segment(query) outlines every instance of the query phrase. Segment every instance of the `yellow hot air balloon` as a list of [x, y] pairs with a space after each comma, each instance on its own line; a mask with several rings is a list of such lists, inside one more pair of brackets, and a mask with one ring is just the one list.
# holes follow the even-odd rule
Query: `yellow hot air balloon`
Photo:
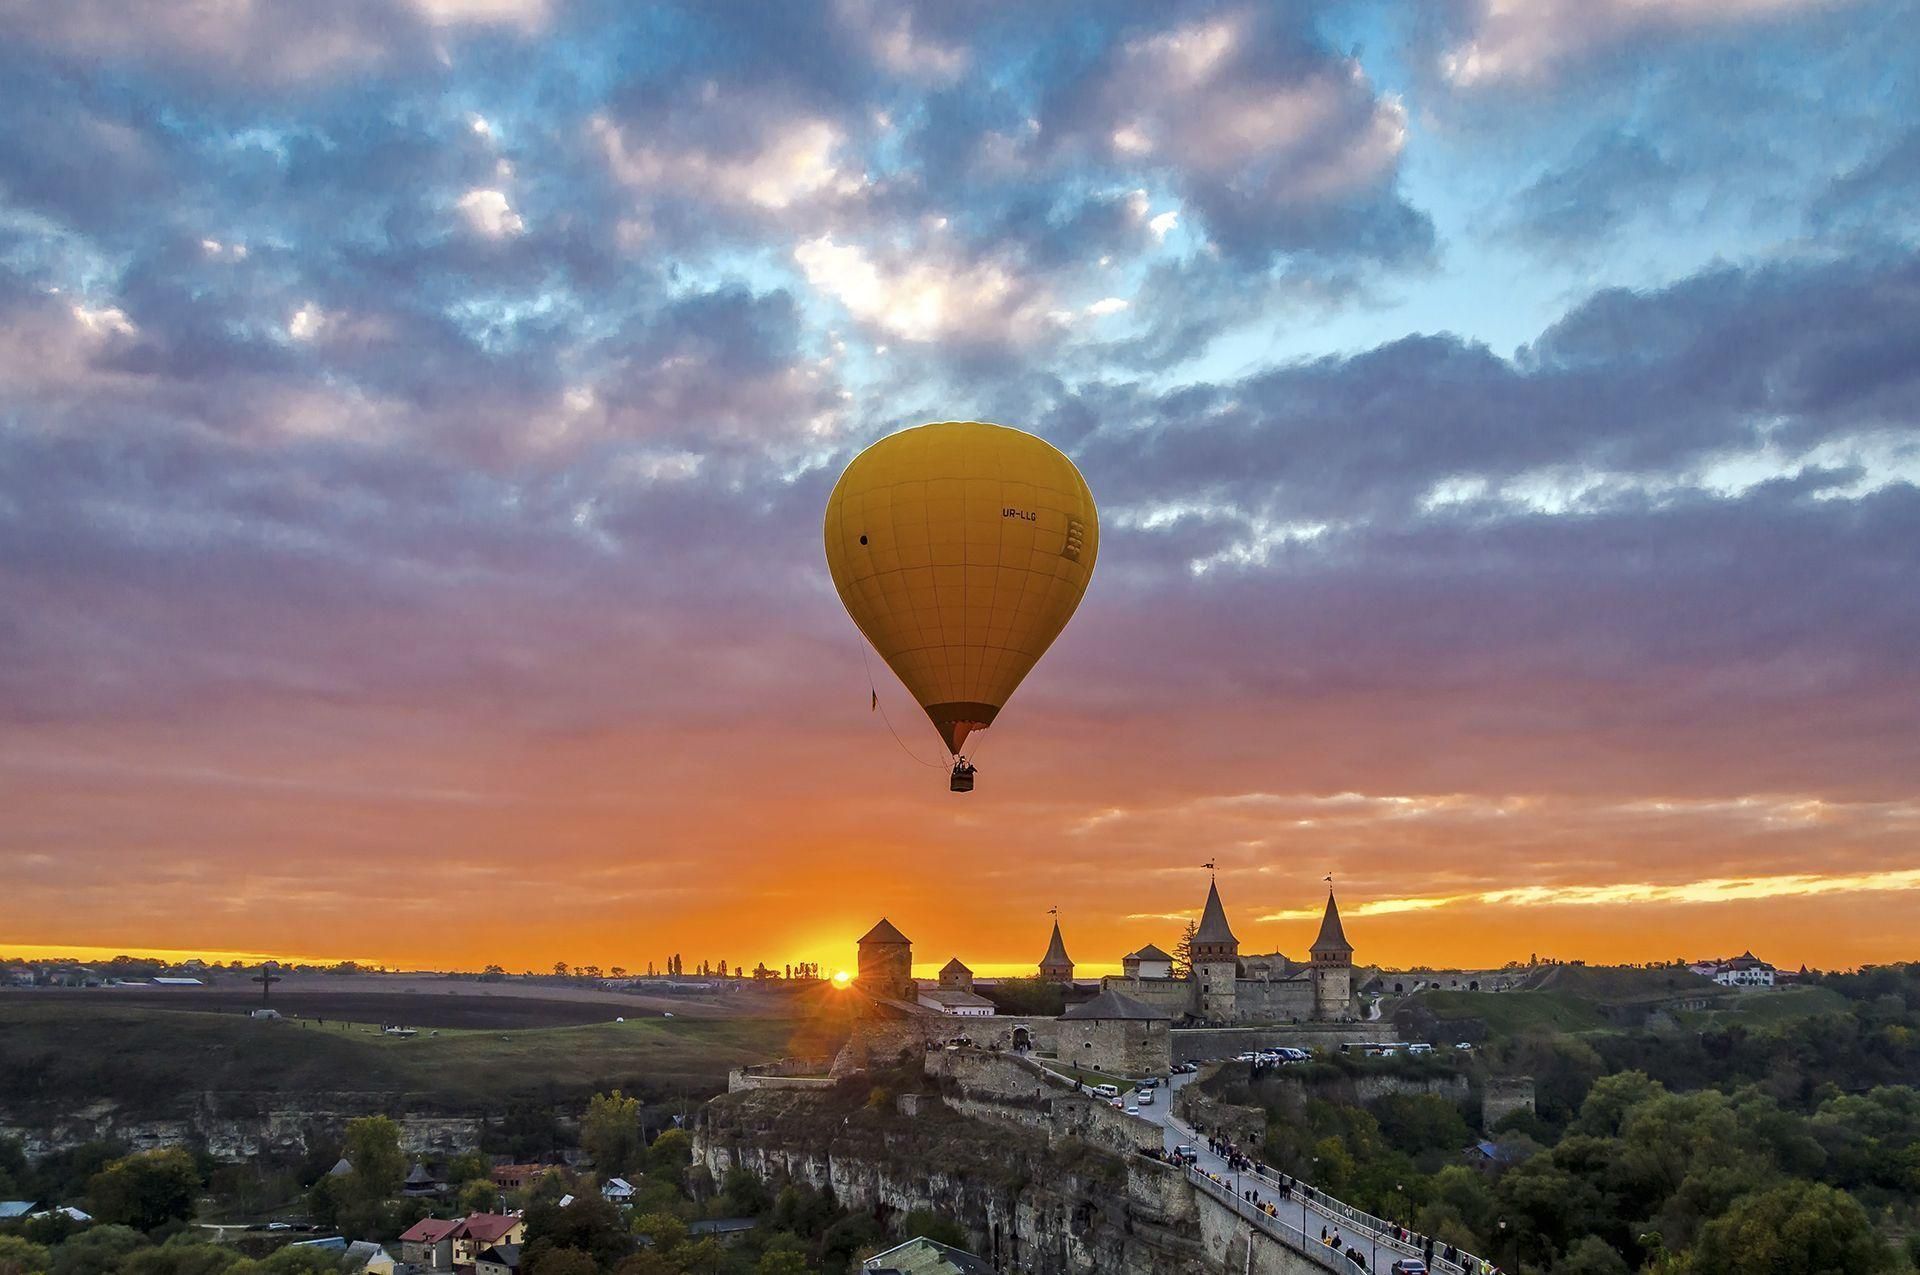
[[954, 789], [970, 790], [973, 770], [959, 755], [970, 732], [990, 726], [1010, 695], [1067, 624], [1086, 590], [1098, 551], [1098, 513], [1084, 478], [1066, 456], [1037, 436], [995, 424], [941, 421], [883, 437], [853, 459], [828, 498], [824, 531], [827, 560], [836, 589], [857, 626], [925, 710], [955, 759]]

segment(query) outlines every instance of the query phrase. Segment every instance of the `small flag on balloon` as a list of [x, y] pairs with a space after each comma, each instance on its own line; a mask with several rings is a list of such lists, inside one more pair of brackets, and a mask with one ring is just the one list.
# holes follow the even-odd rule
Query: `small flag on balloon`
[[871, 701], [870, 706], [870, 712], [877, 711], [877, 689], [870, 688]]

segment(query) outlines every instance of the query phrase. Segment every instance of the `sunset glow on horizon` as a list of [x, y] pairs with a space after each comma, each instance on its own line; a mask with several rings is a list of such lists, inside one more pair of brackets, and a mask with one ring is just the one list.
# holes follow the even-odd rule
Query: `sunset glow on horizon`
[[[957, 956], [985, 978], [1032, 972], [1058, 909], [1066, 949], [1089, 976], [1198, 916], [1212, 861], [1242, 952], [1305, 955], [1332, 879], [1360, 965], [1486, 967], [1538, 957], [1639, 963], [1752, 951], [1784, 969], [1910, 960], [1920, 922], [1920, 327], [1920, 50], [1893, 1], [1695, 4], [1668, 20], [1625, 0], [1414, 15], [1398, 6], [611, 6], [564, 0], [236, 8], [216, 24], [169, 19], [168, 8], [79, 0], [0, 14], [0, 440], [0, 954], [346, 961], [413, 970], [802, 963], [855, 970], [854, 941], [884, 915], [911, 938], [922, 975]], [[1072, 458], [1098, 506], [1098, 566], [1070, 623], [988, 728], [968, 739], [978, 790], [950, 794], [941, 738], [848, 619], [821, 550], [828, 495], [854, 455], [898, 429], [953, 418], [1034, 432]]]

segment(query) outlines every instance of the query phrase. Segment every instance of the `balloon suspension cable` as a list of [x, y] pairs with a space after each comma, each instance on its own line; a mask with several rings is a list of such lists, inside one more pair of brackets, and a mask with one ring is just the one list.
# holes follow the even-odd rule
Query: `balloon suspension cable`
[[936, 761], [930, 762], [919, 757], [901, 738], [892, 725], [884, 703], [878, 699], [877, 691], [868, 661], [866, 648], [864, 644], [864, 635], [860, 635], [860, 652], [870, 689], [870, 703], [878, 709], [890, 734], [903, 752], [919, 764], [938, 770], [945, 770], [949, 767]]

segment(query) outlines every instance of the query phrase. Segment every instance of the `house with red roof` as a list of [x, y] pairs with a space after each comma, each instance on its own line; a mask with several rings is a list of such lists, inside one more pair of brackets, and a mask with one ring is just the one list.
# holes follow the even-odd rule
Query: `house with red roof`
[[453, 1253], [452, 1234], [463, 1224], [457, 1219], [426, 1218], [416, 1223], [401, 1234], [402, 1261], [415, 1270], [432, 1272], [451, 1271], [453, 1267]]
[[519, 1245], [525, 1238], [525, 1218], [519, 1214], [473, 1214], [460, 1222], [451, 1234], [453, 1264], [455, 1268], [471, 1268], [476, 1265], [480, 1253], [493, 1246], [505, 1244]]

